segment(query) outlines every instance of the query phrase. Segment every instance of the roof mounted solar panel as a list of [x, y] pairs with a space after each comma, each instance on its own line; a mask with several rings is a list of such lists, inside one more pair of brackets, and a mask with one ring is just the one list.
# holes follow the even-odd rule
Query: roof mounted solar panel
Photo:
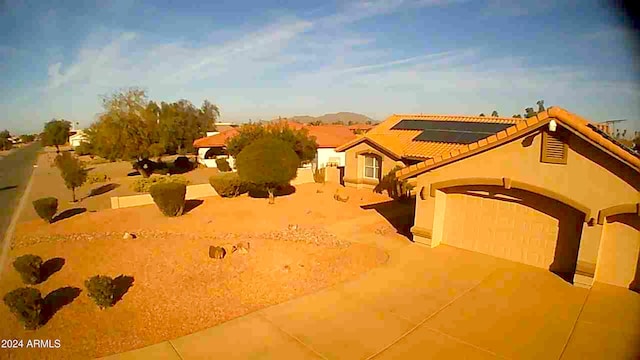
[[474, 122], [446, 121], [432, 121], [403, 119], [390, 129], [395, 130], [422, 130], [421, 134], [413, 139], [417, 141], [445, 142], [452, 143], [469, 144], [490, 136], [509, 127], [513, 126], [513, 124]]

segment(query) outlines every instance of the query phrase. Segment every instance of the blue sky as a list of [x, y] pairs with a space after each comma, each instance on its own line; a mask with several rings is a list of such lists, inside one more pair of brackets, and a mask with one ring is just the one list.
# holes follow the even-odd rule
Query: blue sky
[[637, 42], [621, 16], [603, 1], [579, 0], [449, 0], [197, 1], [164, 1], [106, 0], [63, 3], [3, 0], [0, 11], [0, 127], [16, 132], [40, 131], [44, 122], [54, 117], [74, 120], [87, 127], [101, 110], [100, 96], [131, 85], [146, 89], [152, 100], [174, 101], [185, 98], [199, 106], [205, 98], [220, 106], [223, 122], [297, 115], [319, 115], [330, 112], [354, 111], [380, 120], [393, 113], [489, 114], [494, 109], [509, 117], [543, 98], [547, 106], [558, 105], [593, 120], [630, 119], [625, 127], [640, 131], [640, 69]]

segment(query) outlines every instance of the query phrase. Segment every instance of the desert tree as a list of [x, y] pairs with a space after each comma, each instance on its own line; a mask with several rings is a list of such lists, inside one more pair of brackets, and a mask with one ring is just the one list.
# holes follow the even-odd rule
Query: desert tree
[[238, 155], [236, 161], [236, 166], [238, 175], [243, 182], [250, 184], [255, 187], [263, 189], [267, 191], [269, 196], [269, 204], [273, 204], [275, 200], [275, 192], [277, 188], [288, 185], [290, 181], [296, 177], [297, 171], [300, 161], [298, 156], [291, 147], [290, 144], [272, 135], [254, 141], [245, 147]]
[[481, 117], [485, 117], [485, 114], [483, 113], [481, 113], [477, 116]]
[[494, 110], [491, 115], [491, 117], [499, 117], [499, 115], [497, 111], [495, 110]]
[[1, 132], [0, 133], [0, 150], [10, 150], [13, 146], [12, 142], [9, 140], [11, 136], [9, 131], [5, 129]]
[[59, 146], [65, 144], [68, 140], [69, 134], [71, 127], [71, 122], [64, 120], [59, 120], [53, 119], [45, 124], [43, 134], [42, 140], [44, 146], [56, 146], [56, 151], [59, 155], [60, 151]]
[[75, 189], [81, 186], [86, 182], [87, 176], [87, 172], [82, 161], [72, 155], [68, 152], [64, 152], [58, 155], [57, 155], [54, 161], [56, 166], [60, 171], [66, 187], [72, 191], [72, 201], [76, 203]]

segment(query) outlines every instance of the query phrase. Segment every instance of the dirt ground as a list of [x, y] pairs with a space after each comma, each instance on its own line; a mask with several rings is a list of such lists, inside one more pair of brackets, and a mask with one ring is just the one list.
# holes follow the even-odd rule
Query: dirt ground
[[[46, 147], [43, 154], [39, 156], [36, 169], [34, 169], [32, 190], [29, 195], [28, 204], [39, 198], [52, 196], [59, 199], [59, 212], [71, 209], [83, 209], [91, 211], [110, 209], [111, 205], [110, 198], [116, 196], [139, 195], [131, 189], [131, 184], [137, 179], [142, 175], [127, 176], [133, 171], [130, 163], [125, 161], [111, 162], [100, 164], [88, 165], [89, 174], [106, 174], [112, 179], [104, 183], [86, 184], [76, 190], [76, 198], [79, 202], [71, 204], [72, 196], [71, 191], [66, 188], [57, 168], [52, 165], [56, 154], [55, 147]], [[219, 172], [214, 168], [198, 168], [181, 175], [189, 180], [191, 185], [208, 183], [209, 177]], [[27, 206], [21, 215], [20, 220], [25, 221], [39, 218], [31, 206]], [[173, 160], [178, 156], [165, 156], [162, 161], [168, 162]], [[87, 162], [91, 160], [88, 156], [81, 156], [80, 159]], [[90, 196], [92, 191], [97, 191], [98, 195]], [[68, 151], [70, 147], [60, 147], [64, 151]]]
[[[64, 258], [64, 266], [37, 287], [57, 311], [43, 327], [35, 331], [25, 331], [5, 306], [0, 306], [0, 339], [60, 339], [62, 346], [55, 351], [20, 349], [0, 353], [1, 358], [82, 358], [102, 356], [138, 348], [191, 333], [274, 304], [311, 293], [357, 276], [385, 262], [388, 254], [376, 247], [351, 241], [345, 234], [355, 232], [388, 233], [389, 223], [373, 210], [363, 210], [359, 205], [389, 201], [386, 196], [374, 194], [369, 190], [344, 189], [351, 199], [345, 203], [332, 199], [336, 185], [305, 184], [297, 186], [294, 194], [277, 198], [275, 205], [269, 205], [266, 200], [243, 196], [231, 199], [215, 197], [191, 203], [188, 214], [177, 218], [164, 218], [154, 205], [132, 208], [83, 213], [49, 225], [39, 219], [18, 223], [9, 259], [28, 253], [37, 254], [45, 260]], [[86, 296], [83, 280], [96, 274], [132, 276], [133, 284], [113, 308], [101, 310]], [[208, 245], [234, 244], [240, 241], [250, 241], [250, 251], [246, 254], [233, 253], [221, 261], [208, 258]], [[0, 284], [0, 295], [22, 285], [18, 274], [7, 263]], [[369, 228], [351, 229], [357, 219], [368, 219]], [[122, 239], [125, 231], [139, 235], [136, 239]]]

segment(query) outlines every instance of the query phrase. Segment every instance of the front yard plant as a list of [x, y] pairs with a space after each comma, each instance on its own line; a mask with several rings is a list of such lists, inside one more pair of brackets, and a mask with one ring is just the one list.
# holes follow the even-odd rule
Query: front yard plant
[[410, 192], [414, 187], [405, 180], [399, 181], [395, 175], [397, 171], [403, 168], [402, 166], [396, 166], [384, 176], [374, 189], [374, 192], [378, 193], [382, 193], [382, 191], [386, 191], [389, 196], [390, 197], [397, 200], [405, 200], [410, 198]]
[[35, 255], [27, 254], [19, 257], [14, 260], [13, 265], [14, 269], [19, 273], [24, 283], [31, 285], [37, 284], [41, 282], [41, 269], [43, 262], [42, 257]]
[[87, 183], [90, 184], [101, 183], [106, 182], [111, 180], [109, 176], [103, 173], [89, 173], [87, 177]]
[[325, 168], [319, 168], [315, 170], [314, 171], [313, 176], [315, 184], [316, 183], [325, 183]]
[[296, 177], [298, 167], [300, 163], [300, 159], [288, 143], [276, 137], [262, 137], [247, 146], [241, 151], [236, 160], [236, 165], [240, 179], [257, 187], [265, 189], [269, 195], [269, 203], [273, 204], [275, 200], [275, 191], [278, 187], [288, 185], [290, 181]]
[[153, 185], [150, 189], [150, 194], [160, 211], [166, 216], [173, 217], [182, 215], [185, 206], [186, 186], [185, 184], [177, 183], [164, 183]]
[[16, 289], [6, 294], [3, 298], [4, 303], [23, 325], [25, 329], [32, 330], [37, 329], [41, 322], [41, 316], [43, 305], [43, 300], [40, 291], [34, 288], [26, 287]]
[[42, 198], [36, 200], [32, 203], [35, 210], [39, 217], [46, 221], [46, 222], [51, 223], [54, 217], [57, 212], [58, 206], [58, 200], [53, 197], [48, 197]]
[[116, 287], [113, 278], [101, 275], [97, 275], [85, 280], [85, 286], [87, 290], [87, 295], [102, 309], [113, 306], [115, 301]]
[[69, 152], [64, 152], [55, 157], [55, 164], [58, 168], [65, 183], [66, 187], [72, 191], [72, 201], [76, 203], [75, 189], [83, 185], [87, 179], [87, 171], [84, 166], [84, 163], [77, 158], [72, 156]]
[[221, 173], [213, 176], [209, 178], [209, 182], [216, 192], [222, 197], [235, 197], [247, 191], [247, 187], [242, 181], [237, 173]]
[[155, 175], [148, 178], [140, 178], [135, 180], [131, 185], [131, 189], [136, 192], [149, 192], [151, 187], [154, 185], [164, 183], [176, 183], [186, 185], [190, 184], [188, 180], [181, 176], [171, 175]]
[[218, 170], [222, 172], [229, 172], [232, 170], [230, 165], [226, 158], [217, 158], [216, 161], [216, 165]]

